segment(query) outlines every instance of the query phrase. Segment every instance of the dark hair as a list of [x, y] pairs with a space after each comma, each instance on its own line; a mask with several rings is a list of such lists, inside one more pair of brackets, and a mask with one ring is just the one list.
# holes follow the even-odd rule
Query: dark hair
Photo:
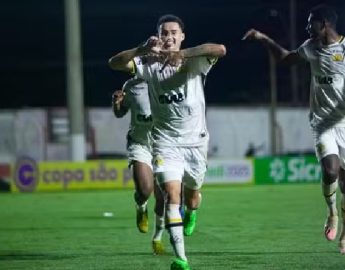
[[334, 8], [330, 6], [323, 4], [313, 7], [310, 11], [310, 12], [313, 16], [313, 19], [320, 22], [325, 21], [329, 22], [332, 26], [334, 29], [336, 26], [338, 17], [336, 12]]
[[157, 24], [157, 30], [158, 32], [160, 27], [163, 23], [170, 22], [174, 22], [178, 23], [183, 33], [184, 29], [184, 24], [182, 20], [178, 17], [174, 15], [170, 14], [166, 14], [168, 15], [164, 15], [159, 18]]

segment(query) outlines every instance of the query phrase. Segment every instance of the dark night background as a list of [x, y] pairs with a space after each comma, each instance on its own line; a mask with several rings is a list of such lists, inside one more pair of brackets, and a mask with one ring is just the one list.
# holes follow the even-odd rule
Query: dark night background
[[[289, 48], [289, 1], [277, 0], [198, 0], [173, 1], [95, 0], [80, 0], [82, 25], [82, 44], [84, 67], [84, 92], [85, 106], [94, 107], [109, 106], [113, 90], [120, 88], [129, 75], [110, 70], [107, 65], [108, 58], [114, 53], [134, 47], [155, 33], [155, 27], [158, 17], [167, 13], [172, 13], [181, 17], [186, 25], [186, 39], [182, 47], [188, 47], [207, 42], [223, 43], [227, 46], [228, 54], [225, 58], [221, 59], [208, 76], [206, 94], [208, 104], [219, 105], [254, 105], [269, 103], [268, 57], [266, 51], [260, 44], [241, 41], [243, 35], [251, 26], [264, 31], [285, 47]], [[65, 70], [64, 2], [60, 0], [2, 0], [0, 15], [2, 33], [1, 46], [1, 75], [0, 108], [45, 107], [66, 106]], [[278, 67], [278, 100], [281, 105], [307, 106], [309, 91], [309, 78], [308, 65], [298, 67], [299, 83], [297, 98], [292, 96], [289, 69], [285, 67]], [[321, 1], [297, 1], [297, 45], [301, 44], [307, 37], [305, 30], [309, 9]], [[339, 17], [338, 30], [345, 35], [345, 1], [323, 1], [336, 7]]]

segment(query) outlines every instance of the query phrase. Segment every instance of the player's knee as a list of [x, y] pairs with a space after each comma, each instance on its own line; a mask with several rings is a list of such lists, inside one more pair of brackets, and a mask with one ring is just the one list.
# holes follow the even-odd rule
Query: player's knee
[[338, 168], [335, 166], [323, 166], [322, 171], [323, 176], [323, 180], [325, 184], [331, 184], [337, 180], [339, 172], [339, 168]]
[[336, 181], [339, 175], [340, 165], [338, 156], [333, 154], [325, 157], [321, 160], [321, 166], [322, 170], [323, 182], [326, 184], [330, 184]]
[[142, 186], [141, 192], [143, 197], [147, 198], [147, 200], [150, 196], [153, 190], [153, 187], [148, 184], [149, 185], [146, 185]]
[[180, 192], [177, 190], [169, 190], [167, 193], [167, 203], [170, 204], [180, 204]]
[[150, 196], [153, 191], [153, 184], [149, 183], [149, 181], [143, 181], [139, 182], [138, 180], [138, 184], [136, 186], [136, 190], [139, 196], [145, 200], [147, 200]]

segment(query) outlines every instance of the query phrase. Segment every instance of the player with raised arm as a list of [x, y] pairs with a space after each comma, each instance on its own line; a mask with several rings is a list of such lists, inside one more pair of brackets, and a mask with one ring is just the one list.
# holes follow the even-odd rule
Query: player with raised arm
[[310, 114], [309, 116], [311, 128], [314, 136], [316, 153], [322, 168], [322, 189], [328, 208], [328, 213], [324, 228], [324, 233], [327, 240], [335, 240], [337, 234], [338, 222], [338, 215], [336, 203], [336, 194], [338, 179], [342, 197], [341, 205], [343, 220], [343, 227], [340, 239], [340, 252], [345, 255], [345, 150], [345, 64], [344, 60], [345, 48], [345, 41], [344, 37], [338, 34], [336, 30], [337, 15], [335, 11], [332, 7], [325, 5], [320, 5], [311, 9], [306, 30], [310, 36], [296, 51], [289, 51], [283, 48], [266, 35], [254, 29], [249, 30], [244, 36], [244, 39], [261, 41], [274, 55], [279, 60], [288, 64], [294, 64], [304, 60], [309, 62], [311, 70], [310, 103]]
[[[109, 63], [111, 68], [133, 73], [148, 82], [149, 86], [151, 109], [153, 117], [153, 127], [152, 131], [153, 141], [154, 172], [167, 197], [166, 204], [166, 226], [169, 232], [171, 243], [175, 252], [176, 258], [171, 265], [171, 269], [175, 270], [184, 269], [190, 269], [185, 252], [183, 232], [183, 225], [185, 234], [191, 234], [195, 226], [195, 210], [200, 206], [200, 191], [206, 170], [207, 149], [209, 136], [206, 126], [204, 88], [204, 78], [218, 58], [227, 54], [224, 45], [209, 43], [181, 50], [181, 44], [185, 38], [184, 25], [181, 19], [173, 15], [165, 15], [160, 18], [157, 24], [158, 36], [152, 36], [145, 42], [135, 48], [121, 52], [110, 58]], [[186, 211], [184, 225], [179, 211], [181, 187], [181, 180], [184, 185]]]
[[132, 168], [135, 187], [134, 199], [136, 203], [136, 223], [140, 232], [144, 233], [148, 233], [148, 217], [147, 202], [153, 190], [155, 197], [155, 223], [152, 241], [152, 247], [155, 254], [164, 254], [164, 247], [161, 240], [164, 229], [164, 198], [162, 192], [155, 182], [153, 177], [152, 166], [152, 141], [151, 137], [152, 119], [148, 93], [148, 85], [144, 80], [136, 78], [132, 78], [125, 83], [122, 89], [114, 92], [112, 106], [113, 111], [116, 117], [123, 117], [129, 110], [131, 113], [131, 118], [130, 127], [127, 136], [127, 147], [129, 166]]

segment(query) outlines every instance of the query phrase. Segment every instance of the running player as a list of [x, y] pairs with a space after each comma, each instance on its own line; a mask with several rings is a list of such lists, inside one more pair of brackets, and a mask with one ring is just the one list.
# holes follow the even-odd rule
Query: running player
[[155, 254], [164, 254], [164, 247], [161, 240], [164, 229], [164, 200], [163, 195], [159, 187], [155, 184], [153, 179], [152, 164], [151, 130], [152, 126], [152, 119], [148, 94], [148, 85], [144, 80], [136, 78], [132, 78], [125, 83], [122, 89], [114, 92], [112, 105], [113, 111], [116, 117], [123, 117], [129, 110], [131, 113], [131, 118], [130, 127], [127, 136], [127, 149], [128, 153], [129, 167], [132, 167], [135, 187], [134, 199], [136, 203], [136, 223], [140, 232], [144, 233], [148, 233], [148, 217], [147, 202], [153, 190], [156, 198], [155, 207], [155, 223], [152, 244], [153, 250]]
[[[133, 73], [147, 81], [149, 86], [151, 109], [153, 117], [153, 127], [152, 131], [153, 141], [154, 171], [156, 176], [167, 196], [166, 205], [166, 223], [176, 258], [171, 265], [171, 269], [190, 269], [185, 252], [183, 230], [184, 225], [186, 234], [191, 234], [195, 225], [195, 211], [200, 203], [200, 195], [199, 191], [202, 185], [206, 168], [207, 149], [209, 136], [206, 126], [205, 114], [204, 81], [205, 77], [218, 58], [226, 55], [226, 48], [222, 45], [209, 43], [186, 49], [180, 50], [181, 44], [185, 38], [184, 25], [181, 19], [173, 15], [165, 15], [160, 18], [157, 24], [158, 36], [153, 36], [135, 48], [118, 53], [109, 60], [110, 67], [114, 69]], [[185, 224], [183, 224], [179, 210], [181, 187], [181, 180], [184, 184], [186, 209], [185, 216]]]
[[324, 228], [324, 233], [327, 240], [335, 240], [337, 234], [338, 222], [338, 215], [336, 203], [336, 192], [338, 179], [342, 195], [342, 201], [341, 205], [343, 218], [343, 229], [340, 238], [340, 253], [345, 254], [345, 231], [344, 227], [345, 207], [345, 107], [345, 64], [344, 60], [345, 48], [345, 41], [344, 37], [338, 34], [336, 30], [337, 15], [334, 9], [326, 5], [320, 5], [311, 9], [306, 29], [310, 37], [296, 51], [289, 51], [283, 48], [266, 35], [254, 29], [249, 30], [245, 35], [243, 39], [258, 40], [265, 44], [270, 51], [274, 54], [277, 59], [289, 64], [294, 64], [304, 60], [310, 63], [311, 71], [310, 104], [310, 124], [314, 136], [316, 153], [322, 168], [322, 189], [328, 208], [328, 213]]

